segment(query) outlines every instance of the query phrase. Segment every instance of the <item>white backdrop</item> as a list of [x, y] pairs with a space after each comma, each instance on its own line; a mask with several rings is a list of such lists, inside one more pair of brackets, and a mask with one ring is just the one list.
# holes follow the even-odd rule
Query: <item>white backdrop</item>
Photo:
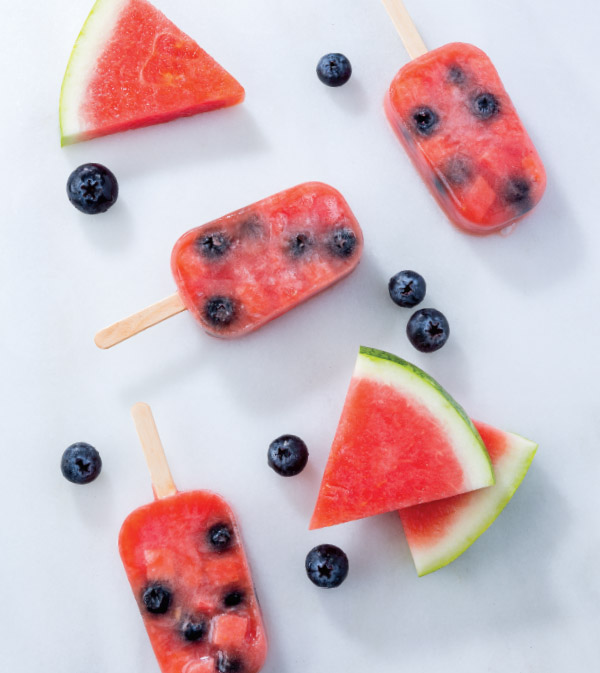
[[[597, 210], [600, 96], [597, 82], [599, 6], [594, 0], [406, 1], [429, 47], [460, 39], [481, 46], [492, 58], [545, 163], [549, 185], [541, 205], [508, 237], [471, 238], [450, 226], [413, 169], [383, 116], [382, 95], [407, 56], [379, 0], [194, 0], [157, 0], [158, 7], [237, 77], [248, 92], [243, 106], [60, 149], [57, 108], [60, 85], [70, 51], [92, 0], [1, 1], [3, 38], [0, 182], [2, 186], [0, 263], [2, 360], [0, 618], [4, 670], [16, 673], [43, 670], [64, 673], [150, 673], [158, 670], [117, 553], [117, 532], [126, 514], [151, 499], [150, 482], [128, 409], [139, 400], [151, 403], [179, 488], [210, 488], [224, 494], [239, 513], [271, 641], [265, 673], [391, 672], [459, 673], [591, 670], [597, 665], [600, 605], [598, 354], [599, 227]], [[472, 416], [539, 441], [539, 453], [519, 492], [493, 527], [458, 561], [431, 576], [417, 579], [397, 516], [390, 514], [314, 533], [306, 530], [359, 344], [387, 349], [424, 367], [461, 402]], [[183, 231], [305, 180], [323, 180], [342, 190], [364, 229], [366, 244], [362, 265], [345, 282], [243, 340], [223, 343], [205, 335], [185, 313], [106, 353], [94, 348], [94, 331], [175, 291], [169, 268], [170, 248]], [[404, 267], [419, 270], [429, 282], [427, 303], [445, 312], [451, 324], [452, 338], [438, 354], [422, 355], [413, 350], [403, 333], [408, 315], [387, 298], [387, 278]], [[121, 190], [118, 204], [105, 216], [85, 217], [67, 202], [64, 182], [72, 169], [87, 160], [104, 163], [116, 173]], [[337, 543], [350, 555], [350, 574], [342, 588], [328, 592], [313, 587], [304, 576], [304, 555], [314, 544]], [[295, 479], [283, 480], [266, 467], [267, 444], [284, 431], [302, 435], [312, 453], [307, 470]], [[74, 441], [89, 441], [100, 450], [105, 466], [99, 481], [81, 488], [67, 483], [58, 470], [62, 450]], [[320, 56], [329, 51], [345, 52], [355, 69], [350, 84], [340, 89], [324, 88], [313, 71]]]

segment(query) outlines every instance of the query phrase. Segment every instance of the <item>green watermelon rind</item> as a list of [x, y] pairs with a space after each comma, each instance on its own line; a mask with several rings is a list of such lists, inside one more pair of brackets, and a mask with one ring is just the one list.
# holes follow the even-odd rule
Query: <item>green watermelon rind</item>
[[434, 379], [424, 371], [415, 365], [391, 353], [375, 348], [360, 346], [359, 352], [359, 356], [367, 358], [376, 363], [381, 364], [381, 361], [386, 361], [407, 371], [414, 376], [418, 378], [431, 387], [445, 400], [447, 404], [459, 417], [471, 433], [476, 444], [481, 452], [481, 456], [486, 462], [491, 477], [488, 485], [494, 485], [494, 473], [491, 461], [482, 439], [470, 418], [458, 402]]
[[100, 51], [97, 44], [107, 42], [116, 25], [118, 17], [127, 0], [96, 0], [81, 29], [71, 52], [62, 83], [59, 104], [59, 118], [61, 138], [61, 147], [78, 142], [83, 137], [77, 121], [78, 112], [85, 85], [96, 62], [97, 55]]
[[[468, 512], [474, 512], [479, 515], [471, 518], [478, 522], [470, 529], [469, 534], [448, 545], [449, 550], [445, 553], [431, 552], [429, 560], [418, 560], [413, 553], [413, 559], [419, 577], [427, 575], [448, 565], [459, 557], [491, 526], [505, 508], [520, 486], [533, 461], [537, 450], [538, 444], [518, 434], [506, 432], [512, 439], [511, 449], [513, 453], [514, 469], [508, 478], [504, 476], [504, 470], [501, 465], [495, 468], [497, 483], [476, 493], [476, 499]], [[486, 507], [486, 501], [491, 501], [491, 506]], [[494, 497], [499, 488], [501, 495]], [[505, 481], [509, 481], [509, 485], [505, 485]], [[463, 521], [468, 517], [462, 516]], [[515, 457], [515, 453], [521, 453]]]

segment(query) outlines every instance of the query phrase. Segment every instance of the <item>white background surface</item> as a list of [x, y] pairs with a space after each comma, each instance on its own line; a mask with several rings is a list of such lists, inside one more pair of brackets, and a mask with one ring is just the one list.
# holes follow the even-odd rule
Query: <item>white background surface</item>
[[[59, 89], [72, 44], [92, 4], [90, 0], [2, 1], [1, 206], [1, 471], [0, 634], [4, 671], [77, 673], [150, 673], [158, 670], [117, 553], [117, 533], [126, 514], [152, 499], [149, 479], [128, 409], [136, 400], [152, 404], [178, 487], [209, 488], [225, 494], [239, 514], [270, 637], [270, 654], [263, 673], [347, 672], [481, 673], [591, 671], [597, 666], [600, 605], [598, 349], [599, 221], [597, 208], [600, 98], [598, 80], [600, 10], [595, 0], [407, 1], [428, 46], [459, 40], [478, 44], [491, 56], [545, 163], [549, 185], [541, 205], [508, 237], [471, 238], [450, 226], [413, 169], [385, 120], [381, 103], [386, 87], [407, 56], [379, 0], [194, 0], [161, 0], [156, 4], [239, 79], [248, 93], [243, 106], [60, 149], [57, 110]], [[387, 349], [422, 366], [453, 394], [472, 416], [539, 441], [539, 453], [519, 492], [493, 527], [458, 561], [431, 576], [417, 579], [397, 516], [390, 514], [309, 534], [307, 527], [359, 344]], [[183, 231], [307, 179], [327, 181], [343, 192], [365, 230], [364, 261], [347, 281], [241, 341], [221, 342], [206, 336], [185, 313], [106, 353], [94, 348], [94, 331], [174, 291], [168, 263], [172, 245]], [[404, 267], [419, 270], [429, 282], [426, 304], [443, 310], [451, 323], [452, 337], [445, 349], [427, 357], [414, 351], [403, 333], [408, 315], [387, 298], [387, 278]], [[120, 179], [119, 204], [97, 219], [80, 214], [66, 201], [65, 182], [71, 169], [88, 160], [107, 164]], [[336, 591], [317, 590], [304, 576], [303, 559], [312, 545], [326, 541], [343, 546], [352, 566], [346, 583]], [[285, 431], [305, 438], [312, 456], [307, 470], [292, 481], [279, 478], [265, 465], [268, 442]], [[59, 473], [61, 451], [74, 441], [89, 441], [100, 450], [105, 465], [100, 479], [87, 487], [71, 486]], [[338, 90], [324, 87], [313, 72], [318, 58], [328, 51], [344, 51], [355, 67], [351, 83]]]

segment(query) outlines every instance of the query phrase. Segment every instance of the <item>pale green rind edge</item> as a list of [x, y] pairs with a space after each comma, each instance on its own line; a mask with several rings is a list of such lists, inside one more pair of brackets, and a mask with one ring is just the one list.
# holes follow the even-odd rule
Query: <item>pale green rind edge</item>
[[415, 365], [395, 355], [385, 351], [369, 347], [360, 346], [359, 351], [359, 355], [374, 360], [385, 360], [395, 365], [402, 367], [421, 379], [436, 390], [454, 409], [473, 435], [480, 448], [483, 455], [489, 465], [489, 469], [492, 476], [492, 480], [491, 484], [495, 484], [493, 467], [486, 448], [478, 432], [470, 418], [463, 409], [438, 382], [425, 372]]
[[86, 29], [90, 20], [99, 6], [105, 1], [103, 0], [96, 0], [85, 21], [80, 31], [72, 49], [63, 78], [59, 100], [59, 122], [61, 138], [61, 148], [78, 142], [77, 138], [73, 136], [65, 136], [63, 129], [63, 104], [65, 88], [68, 84], [71, 66], [76, 57], [78, 47], [85, 38]]
[[442, 557], [421, 569], [417, 569], [418, 576], [421, 577], [436, 571], [448, 565], [462, 555], [493, 523], [501, 513], [517, 491], [530, 467], [537, 451], [539, 445], [519, 435], [516, 435], [531, 444], [529, 453], [520, 464], [520, 470], [515, 474], [516, 478], [510, 490], [507, 491], [504, 498], [500, 501], [494, 510], [482, 521], [480, 526], [465, 540], [464, 544], [458, 546], [454, 552], [448, 556]]

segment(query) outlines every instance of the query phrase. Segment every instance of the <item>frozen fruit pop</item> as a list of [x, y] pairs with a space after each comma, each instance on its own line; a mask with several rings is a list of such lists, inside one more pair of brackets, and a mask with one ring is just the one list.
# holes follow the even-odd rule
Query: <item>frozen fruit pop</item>
[[483, 51], [469, 44], [453, 43], [428, 52], [400, 0], [383, 0], [413, 60], [397, 72], [385, 99], [385, 110], [390, 122], [406, 151], [435, 198], [450, 220], [461, 229], [477, 234], [487, 234], [507, 227], [533, 209], [542, 197], [547, 182], [544, 167], [492, 63]]
[[341, 194], [330, 186], [321, 183], [311, 182], [294, 187], [187, 232], [176, 242], [170, 263], [179, 293], [101, 331], [96, 337], [96, 345], [107, 348], [187, 308], [210, 335], [225, 338], [241, 336], [258, 328], [346, 276], [358, 265], [363, 247], [363, 237], [359, 224]]
[[255, 673], [261, 669], [267, 653], [267, 643], [261, 615], [238, 527], [231, 509], [221, 497], [209, 491], [178, 492], [173, 482], [149, 406], [141, 403], [133, 407], [132, 412], [152, 477], [155, 501], [132, 512], [124, 522], [119, 535], [119, 549], [124, 566], [162, 673], [205, 673], [222, 672]]

